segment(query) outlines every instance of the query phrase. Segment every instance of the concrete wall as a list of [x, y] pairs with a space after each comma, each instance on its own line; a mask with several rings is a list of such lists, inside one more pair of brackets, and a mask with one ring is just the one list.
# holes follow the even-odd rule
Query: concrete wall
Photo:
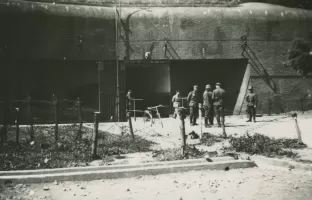
[[[258, 3], [249, 3], [230, 8], [212, 7], [152, 7], [148, 9], [141, 7], [124, 7], [120, 10], [123, 24], [122, 35], [119, 39], [118, 45], [119, 59], [127, 58], [131, 60], [142, 59], [145, 51], [152, 51], [152, 59], [225, 59], [242, 58], [241, 36], [247, 35], [250, 48], [279, 87], [276, 95], [280, 93], [288, 97], [304, 95], [304, 89], [299, 95], [297, 91], [291, 92], [284, 89], [289, 87], [281, 76], [291, 76], [294, 80], [299, 81], [299, 77], [295, 77], [295, 72], [285, 69], [282, 64], [286, 58], [285, 53], [289, 47], [291, 40], [298, 37], [307, 39], [312, 29], [312, 11], [297, 9]], [[0, 33], [0, 46], [7, 46], [10, 58], [49, 59], [55, 59], [92, 60], [115, 60], [115, 10], [111, 7], [82, 6], [36, 3], [30, 3], [19, 1], [13, 1], [17, 3], [0, 4], [0, 21], [3, 27]], [[261, 102], [274, 97], [261, 78], [252, 78], [252, 83], [260, 95]], [[84, 37], [83, 50], [79, 55], [77, 47], [80, 35]], [[312, 85], [310, 78], [302, 81], [309, 89]], [[252, 68], [251, 75], [258, 76]], [[168, 49], [165, 55], [165, 43]]]

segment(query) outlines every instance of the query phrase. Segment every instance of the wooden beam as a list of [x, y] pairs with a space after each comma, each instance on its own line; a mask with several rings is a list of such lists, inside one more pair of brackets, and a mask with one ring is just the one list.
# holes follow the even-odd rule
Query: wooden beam
[[233, 113], [233, 115], [237, 115], [241, 114], [241, 111], [244, 101], [247, 91], [250, 80], [251, 68], [250, 64], [248, 63], [246, 68], [244, 76], [242, 82], [240, 90], [236, 103]]

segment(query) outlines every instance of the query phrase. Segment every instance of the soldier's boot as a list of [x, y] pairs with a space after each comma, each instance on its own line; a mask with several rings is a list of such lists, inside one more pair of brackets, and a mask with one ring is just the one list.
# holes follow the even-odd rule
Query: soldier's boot
[[246, 122], [252, 122], [252, 117], [250, 113], [249, 115], [249, 120]]
[[254, 123], [256, 123], [256, 117], [254, 115], [253, 118]]
[[209, 118], [205, 117], [205, 125], [206, 129], [208, 127], [210, 127], [208, 123], [208, 119]]

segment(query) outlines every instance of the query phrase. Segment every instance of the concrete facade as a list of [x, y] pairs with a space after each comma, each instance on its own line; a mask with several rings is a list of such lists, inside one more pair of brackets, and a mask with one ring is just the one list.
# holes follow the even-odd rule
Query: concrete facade
[[[268, 99], [273, 100], [273, 111], [279, 113], [286, 107], [290, 110], [300, 110], [300, 97], [305, 96], [312, 85], [311, 77], [302, 80], [295, 72], [285, 68], [282, 64], [286, 58], [285, 54], [294, 38], [301, 38], [308, 39], [312, 31], [312, 11], [259, 3], [247, 3], [234, 7], [197, 7], [193, 6], [169, 7], [160, 6], [150, 7], [137, 6], [121, 7], [121, 37], [118, 38], [117, 49], [119, 60], [142, 60], [145, 51], [151, 51], [153, 60], [242, 59], [242, 36], [247, 36], [247, 43], [250, 48], [249, 53], [253, 53], [253, 59], [257, 59], [262, 66], [261, 68], [276, 85], [276, 92], [272, 91], [251, 65], [249, 84], [253, 85], [260, 98], [259, 112], [268, 113]], [[7, 55], [12, 59], [49, 59], [86, 60], [116, 60], [116, 43], [115, 8], [110, 6], [86, 6], [18, 1], [6, 1], [0, 0], [0, 21], [3, 27], [0, 33], [0, 47], [7, 46]], [[79, 49], [79, 36], [83, 37], [83, 48]], [[112, 78], [110, 82], [104, 85], [116, 85], [116, 80]], [[115, 76], [117, 71], [111, 70], [109, 77]], [[231, 73], [223, 75], [231, 79]], [[109, 64], [110, 67], [115, 68], [114, 64]], [[121, 85], [125, 90], [125, 85]], [[120, 73], [124, 73], [122, 69]]]

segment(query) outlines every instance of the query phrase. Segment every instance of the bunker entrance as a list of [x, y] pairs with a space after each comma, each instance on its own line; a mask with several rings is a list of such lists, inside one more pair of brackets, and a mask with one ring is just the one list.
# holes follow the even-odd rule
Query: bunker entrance
[[[192, 90], [193, 85], [198, 85], [200, 94], [201, 96], [204, 91], [206, 84], [210, 84], [214, 90], [216, 82], [221, 83], [226, 92], [225, 109], [225, 113], [228, 115], [232, 115], [239, 93], [248, 61], [247, 59], [213, 59], [209, 60], [175, 60], [165, 64], [147, 63], [149, 64], [126, 64], [126, 90], [132, 90], [132, 96], [136, 99], [144, 99], [136, 101], [136, 110], [143, 110], [150, 106], [155, 106], [161, 104], [165, 106], [165, 108], [161, 108], [160, 111], [162, 117], [168, 117], [173, 111], [171, 100], [176, 90], [180, 90], [182, 97], [187, 97], [188, 93]], [[186, 100], [184, 98], [184, 106], [188, 107]], [[138, 112], [137, 111], [136, 116], [142, 116], [142, 113]]]
[[[215, 89], [215, 83], [220, 82], [222, 87], [226, 92], [225, 107], [225, 111], [226, 115], [232, 115], [240, 90], [240, 89], [248, 61], [247, 59], [213, 59], [209, 60], [195, 60], [173, 61], [170, 66], [171, 92], [173, 96], [176, 90], [180, 90], [182, 97], [186, 97], [192, 88], [195, 84], [199, 86], [199, 91], [201, 95], [204, 91], [206, 84], [210, 84], [213, 89]], [[184, 102], [184, 106], [188, 106], [185, 100]]]
[[[170, 71], [169, 64], [157, 64], [149, 63], [147, 64], [132, 64], [126, 65], [126, 85], [127, 91], [132, 89], [132, 96], [136, 99], [143, 99], [135, 102], [135, 109], [143, 111], [148, 107], [160, 105], [166, 106], [164, 108], [160, 108], [159, 110], [162, 117], [168, 117], [170, 109]], [[138, 112], [137, 111], [136, 116], [142, 116], [142, 113]], [[134, 109], [133, 104], [132, 100], [132, 109]]]

